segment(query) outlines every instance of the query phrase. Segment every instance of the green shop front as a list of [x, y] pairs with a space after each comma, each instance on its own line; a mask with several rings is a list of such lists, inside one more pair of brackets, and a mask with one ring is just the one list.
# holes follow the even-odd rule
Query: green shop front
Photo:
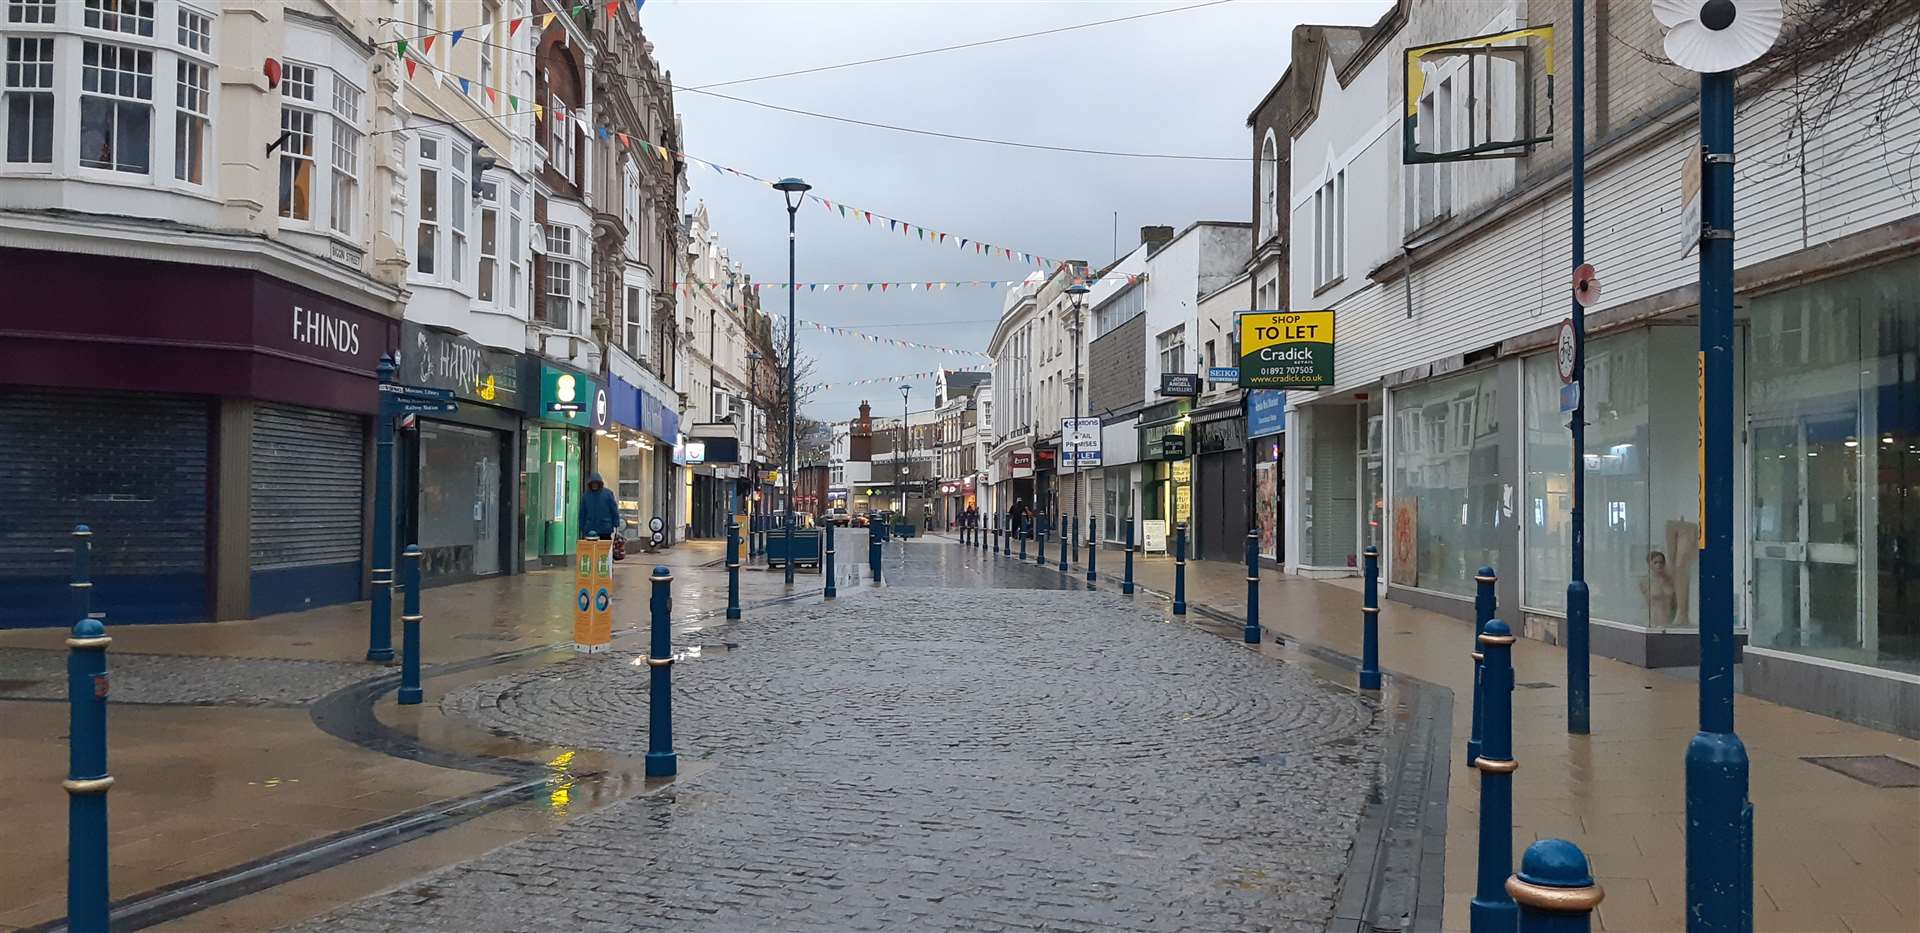
[[608, 418], [607, 393], [598, 378], [579, 370], [536, 359], [524, 358], [520, 385], [538, 388], [524, 393], [529, 421], [524, 442], [520, 495], [525, 564], [530, 567], [569, 564], [579, 534], [578, 523], [579, 505], [591, 467], [589, 436], [598, 421], [603, 428]]

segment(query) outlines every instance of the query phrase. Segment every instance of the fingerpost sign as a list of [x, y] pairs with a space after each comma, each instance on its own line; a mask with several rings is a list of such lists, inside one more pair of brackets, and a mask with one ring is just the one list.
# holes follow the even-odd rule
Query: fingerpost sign
[[1334, 311], [1246, 311], [1239, 314], [1239, 386], [1244, 388], [1305, 389], [1325, 387], [1334, 383]]

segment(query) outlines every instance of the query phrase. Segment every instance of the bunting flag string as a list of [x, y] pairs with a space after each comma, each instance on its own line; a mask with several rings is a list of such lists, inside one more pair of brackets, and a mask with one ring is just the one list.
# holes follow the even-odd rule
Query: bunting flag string
[[835, 336], [854, 338], [885, 345], [906, 349], [936, 352], [951, 355], [978, 358], [990, 358], [988, 354], [978, 351], [963, 350], [911, 341], [898, 338], [875, 335], [852, 329], [824, 324], [800, 319], [798, 323]]
[[[407, 43], [418, 43], [423, 50], [430, 51], [433, 44], [439, 36], [448, 36], [449, 46], [456, 46], [470, 32], [475, 33], [479, 42], [485, 43], [495, 23], [491, 22], [441, 29], [423, 29], [421, 24], [383, 17], [382, 23], [410, 26], [420, 30], [417, 34], [397, 40], [385, 40], [399, 42], [403, 50]], [[595, 2], [578, 2], [566, 7], [555, 5], [557, 9], [563, 9], [567, 15], [576, 19], [589, 8], [603, 7], [607, 16], [612, 17], [627, 0], [595, 0]], [[537, 20], [543, 32], [559, 14], [553, 12], [515, 17], [508, 20], [508, 35], [513, 36], [524, 21]], [[630, 0], [637, 15], [645, 0]]]
[[824, 390], [824, 388], [847, 388], [847, 386], [873, 386], [882, 382], [911, 382], [917, 378], [932, 378], [940, 375], [936, 368], [923, 372], [900, 372], [899, 376], [868, 376], [868, 378], [855, 378], [846, 382], [815, 382], [809, 386], [800, 386], [812, 390]]
[[[851, 291], [857, 294], [896, 291], [925, 291], [930, 292], [951, 289], [1014, 287], [1021, 284], [1021, 280], [937, 280], [927, 281], [800, 282], [793, 285], [796, 290], [837, 293]], [[1091, 276], [1078, 280], [1092, 287], [1099, 284], [1132, 283], [1144, 277], [1138, 273], [1106, 276]], [[758, 291], [788, 289], [788, 283], [754, 283], [750, 286]], [[684, 291], [691, 291], [694, 283], [681, 282], [679, 288]]]
[[[887, 222], [889, 234], [897, 229], [902, 235], [922, 242], [1021, 263], [1039, 269], [1056, 269], [1064, 264], [1044, 256], [938, 230], [873, 211], [834, 201], [810, 192], [804, 197], [822, 205], [830, 215], [874, 227], [876, 220]], [[530, 111], [519, 109], [520, 99], [508, 90], [438, 68], [421, 53], [430, 52], [436, 33], [420, 36], [420, 48], [410, 55], [408, 39], [391, 40], [394, 53], [404, 61], [409, 79], [415, 79], [417, 68], [425, 68], [436, 84], [447, 85], [451, 79], [468, 98], [483, 96], [492, 101], [506, 95], [511, 109], [508, 113], [491, 115], [501, 117], [531, 113], [536, 122], [551, 116], [556, 120], [568, 118], [570, 111], [546, 108], [529, 100]], [[609, 134], [630, 151], [656, 158], [670, 166], [676, 158], [691, 165], [704, 166], [723, 176], [729, 175], [772, 187], [775, 180], [655, 144], [634, 136], [601, 128], [597, 131], [603, 139]], [[891, 288], [924, 285], [938, 289], [942, 282], [925, 283], [830, 283], [833, 287], [857, 285], [886, 291]], [[584, 127], [591, 126], [591, 116], [582, 111], [572, 111], [572, 117]], [[555, 14], [546, 13], [540, 27], [544, 30]], [[521, 20], [515, 19], [509, 23], [510, 34]], [[828, 283], [808, 283], [824, 288]]]

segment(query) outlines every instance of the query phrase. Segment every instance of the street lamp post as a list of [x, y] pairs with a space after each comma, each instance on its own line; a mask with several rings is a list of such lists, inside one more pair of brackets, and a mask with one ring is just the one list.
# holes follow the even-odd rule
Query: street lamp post
[[900, 447], [897, 455], [898, 477], [900, 492], [899, 502], [900, 512], [904, 519], [911, 523], [912, 519], [907, 513], [907, 484], [910, 467], [906, 461], [908, 442], [908, 420], [909, 398], [911, 387], [908, 383], [899, 386], [903, 401], [903, 414], [900, 432]]
[[[747, 357], [749, 364], [749, 403], [745, 416], [746, 422], [747, 445], [757, 459], [761, 454], [756, 445], [758, 439], [754, 429], [754, 417], [758, 408], [757, 385], [758, 363], [765, 357], [757, 351], [749, 351]], [[757, 519], [763, 510], [755, 507], [755, 495], [760, 484], [757, 469], [748, 464], [749, 487], [745, 504], [748, 516], [747, 533], [750, 553], [755, 552], [758, 545], [757, 534]]]
[[783, 194], [789, 216], [789, 310], [787, 324], [787, 430], [785, 463], [786, 505], [784, 512], [784, 542], [785, 548], [784, 581], [790, 588], [795, 582], [793, 539], [794, 521], [793, 481], [796, 452], [797, 398], [796, 371], [795, 266], [795, 238], [797, 210], [811, 186], [799, 178], [786, 177], [773, 184]]
[[[1074, 481], [1071, 530], [1068, 536], [1063, 538], [1060, 571], [1066, 572], [1069, 542], [1073, 533], [1080, 529], [1080, 491], [1083, 465], [1079, 456], [1078, 432], [1082, 413], [1081, 364], [1081, 338], [1085, 296], [1090, 290], [1079, 277], [1066, 290], [1072, 297], [1072, 316], [1069, 327], [1074, 353], [1074, 370], [1072, 388], [1072, 410], [1070, 419], [1074, 433], [1069, 436], [1070, 455], [1072, 459]], [[1089, 548], [1097, 546], [1096, 542], [1089, 540]]]

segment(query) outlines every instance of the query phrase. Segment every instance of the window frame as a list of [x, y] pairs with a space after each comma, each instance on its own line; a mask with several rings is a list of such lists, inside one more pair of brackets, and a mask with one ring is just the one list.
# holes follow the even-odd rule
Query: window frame
[[[444, 170], [440, 155], [441, 138], [430, 134], [421, 134], [414, 143], [415, 167], [410, 180], [414, 199], [413, 216], [414, 228], [411, 276], [430, 281], [440, 281], [443, 253], [440, 245], [443, 229], [439, 200]], [[424, 242], [430, 248], [422, 248]]]
[[[77, 91], [78, 107], [78, 138], [82, 144], [76, 154], [76, 166], [80, 171], [96, 173], [109, 177], [137, 176], [152, 179], [154, 174], [155, 122], [155, 84], [158, 50], [148, 45], [129, 44], [88, 35], [81, 39], [80, 85]], [[109, 164], [89, 164], [86, 155], [86, 146], [89, 99], [104, 101], [112, 108], [107, 144], [112, 150]], [[122, 108], [145, 109], [145, 162], [140, 170], [121, 169]], [[118, 87], [130, 76], [134, 84], [134, 94], [121, 94]], [[98, 81], [112, 81], [115, 90], [101, 90]], [[122, 66], [121, 55], [132, 56], [132, 69]], [[86, 89], [90, 70], [97, 83], [94, 90]], [[145, 79], [145, 96], [140, 96], [140, 82]], [[93, 53], [93, 64], [88, 63], [89, 52]], [[105, 64], [110, 56], [114, 64]]]
[[[500, 304], [501, 285], [503, 278], [500, 257], [500, 242], [503, 232], [503, 214], [499, 183], [494, 181], [482, 181], [479, 208], [479, 222], [474, 289], [475, 301], [485, 306], [494, 307]], [[493, 229], [491, 246], [489, 245], [488, 226], [490, 221]]]
[[[59, 139], [59, 44], [53, 34], [29, 33], [9, 34], [0, 45], [0, 138], [0, 163], [19, 171], [53, 171], [58, 163]], [[12, 159], [14, 131], [13, 101], [17, 96], [27, 104], [25, 160]], [[35, 120], [43, 106], [46, 112], [45, 160], [34, 160]], [[33, 72], [35, 83], [20, 83], [18, 78]], [[30, 43], [34, 46], [36, 57], [29, 59], [23, 54]], [[14, 54], [16, 48], [22, 49], [23, 55], [16, 61]], [[45, 83], [36, 83], [44, 75]], [[37, 57], [42, 50], [45, 58]]]
[[[331, 232], [350, 239], [356, 235], [361, 189], [361, 146], [363, 135], [360, 122], [365, 91], [342, 74], [334, 71], [330, 110], [327, 178], [329, 215], [327, 227]], [[341, 188], [344, 179], [346, 193], [345, 218], [342, 217]]]

